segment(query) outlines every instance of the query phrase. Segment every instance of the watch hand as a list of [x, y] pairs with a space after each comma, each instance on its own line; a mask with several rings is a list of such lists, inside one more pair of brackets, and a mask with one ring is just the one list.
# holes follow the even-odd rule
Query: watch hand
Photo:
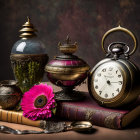
[[122, 85], [123, 82], [121, 81], [117, 81], [119, 82], [109, 82], [112, 83], [119, 83], [119, 85]]
[[111, 82], [106, 78], [108, 77], [104, 76], [107, 84], [110, 85], [111, 85]]
[[123, 81], [119, 81], [117, 82], [109, 82], [112, 83], [119, 83], [121, 86], [122, 82]]
[[111, 83], [107, 78], [107, 76], [104, 76], [106, 81], [108, 85], [111, 85]]
[[105, 75], [104, 77], [107, 82], [107, 77]]
[[104, 89], [107, 85], [107, 84], [106, 82], [100, 90], [101, 91], [105, 90]]

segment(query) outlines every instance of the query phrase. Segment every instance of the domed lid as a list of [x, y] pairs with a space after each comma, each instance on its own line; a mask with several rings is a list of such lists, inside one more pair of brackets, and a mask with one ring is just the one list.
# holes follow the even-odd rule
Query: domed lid
[[45, 54], [47, 53], [45, 45], [37, 38], [35, 32], [37, 31], [34, 27], [29, 18], [27, 16], [27, 22], [25, 22], [22, 26], [24, 27], [18, 32], [21, 32], [20, 37], [22, 38], [16, 42], [13, 46], [12, 50], [11, 51], [12, 54]]
[[67, 36], [66, 41], [67, 42], [63, 44], [59, 43], [58, 45], [61, 52], [65, 54], [64, 55], [58, 56], [56, 57], [46, 65], [45, 70], [46, 71], [52, 73], [63, 73], [67, 74], [74, 73], [84, 73], [89, 70], [89, 67], [87, 63], [81, 59], [74, 55], [71, 54], [74, 53], [77, 49], [77, 43], [72, 44], [70, 39], [69, 36]]

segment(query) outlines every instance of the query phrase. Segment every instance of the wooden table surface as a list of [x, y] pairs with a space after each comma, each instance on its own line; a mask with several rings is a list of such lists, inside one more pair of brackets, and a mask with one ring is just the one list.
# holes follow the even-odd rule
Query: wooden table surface
[[[36, 139], [45, 140], [59, 140], [63, 139], [70, 140], [85, 140], [83, 139], [92, 140], [99, 140], [103, 139], [108, 140], [140, 140], [140, 116], [138, 119], [133, 122], [133, 123], [123, 130], [115, 130], [101, 127], [95, 126], [94, 125], [94, 130], [93, 132], [89, 134], [85, 134], [72, 131], [59, 133], [51, 134], [37, 134], [31, 135], [33, 134], [25, 135], [17, 135], [0, 133], [0, 140], [21, 140], [28, 140], [26, 139], [33, 140], [38, 140]], [[5, 125], [11, 127], [15, 129], [25, 130], [42, 130], [39, 128], [28, 126], [16, 124], [11, 123], [3, 122], [0, 121], [0, 125]], [[80, 85], [82, 86], [75, 88], [82, 91], [87, 91], [87, 89], [86, 85]], [[58, 91], [60, 89], [53, 85], [54, 91]]]

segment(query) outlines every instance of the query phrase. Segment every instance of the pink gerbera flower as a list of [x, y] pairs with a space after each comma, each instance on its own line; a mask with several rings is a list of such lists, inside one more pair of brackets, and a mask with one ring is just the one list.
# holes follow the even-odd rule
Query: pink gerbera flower
[[52, 87], [47, 85], [48, 84], [38, 84], [40, 85], [35, 85], [28, 91], [24, 93], [21, 103], [21, 107], [23, 111], [23, 116], [24, 116], [32, 120], [41, 119], [46, 119], [51, 117], [52, 115], [52, 113], [55, 108], [55, 103], [53, 91]]

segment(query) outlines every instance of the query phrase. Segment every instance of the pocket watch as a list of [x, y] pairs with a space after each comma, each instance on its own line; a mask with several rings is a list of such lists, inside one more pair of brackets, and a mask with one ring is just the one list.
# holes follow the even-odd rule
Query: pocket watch
[[[140, 85], [139, 78], [140, 76], [139, 71], [137, 66], [129, 60], [129, 56], [131, 56], [135, 52], [137, 47], [137, 43], [136, 38], [133, 33], [129, 30], [120, 26], [118, 26], [107, 31], [104, 35], [102, 39], [102, 48], [106, 55], [106, 58], [102, 60], [94, 66], [94, 67], [90, 72], [88, 78], [88, 87], [90, 95], [101, 105], [107, 107], [118, 107], [127, 105], [136, 100], [139, 94], [140, 89], [139, 86]], [[124, 32], [132, 37], [132, 38], [134, 42], [134, 47], [131, 53], [129, 47], [126, 43], [122, 42], [114, 42], [110, 44], [106, 50], [104, 46], [104, 42], [107, 36], [113, 32], [115, 32], [118, 31]]]

